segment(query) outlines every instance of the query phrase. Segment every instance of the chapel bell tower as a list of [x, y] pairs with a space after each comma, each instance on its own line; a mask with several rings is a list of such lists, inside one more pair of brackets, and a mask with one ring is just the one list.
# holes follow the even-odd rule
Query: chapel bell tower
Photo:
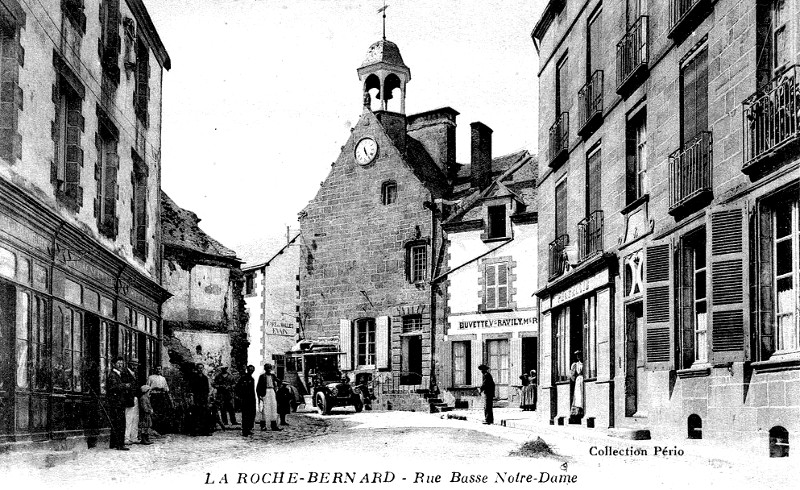
[[378, 89], [377, 97], [381, 102], [380, 109], [388, 111], [388, 103], [393, 97], [393, 91], [399, 88], [400, 106], [400, 113], [405, 114], [406, 83], [410, 80], [410, 69], [404, 64], [398, 46], [385, 38], [371, 45], [364, 61], [357, 71], [359, 78], [362, 82], [364, 107], [371, 110], [371, 97], [369, 93], [371, 89]]

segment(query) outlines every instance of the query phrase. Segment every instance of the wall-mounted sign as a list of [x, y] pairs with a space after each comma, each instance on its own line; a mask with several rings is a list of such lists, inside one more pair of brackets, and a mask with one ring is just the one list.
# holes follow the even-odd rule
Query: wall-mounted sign
[[550, 306], [553, 308], [557, 306], [572, 300], [586, 293], [596, 289], [608, 283], [609, 279], [608, 269], [603, 269], [602, 271], [586, 279], [579, 282], [560, 292], [553, 294]]
[[538, 327], [538, 316], [536, 311], [522, 311], [518, 312], [508, 312], [491, 314], [465, 315], [460, 315], [452, 316], [449, 320], [451, 334], [462, 333], [467, 330], [477, 330], [496, 329], [507, 330], [521, 327], [530, 329]]
[[270, 335], [284, 336], [288, 336], [292, 337], [295, 335], [296, 329], [295, 325], [293, 323], [282, 321], [267, 321], [265, 327], [265, 334]]

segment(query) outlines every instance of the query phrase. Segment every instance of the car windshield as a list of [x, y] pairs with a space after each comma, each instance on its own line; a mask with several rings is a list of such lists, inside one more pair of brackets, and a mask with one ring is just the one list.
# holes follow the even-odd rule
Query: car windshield
[[319, 375], [324, 381], [338, 381], [341, 376], [338, 367], [338, 354], [331, 355], [322, 355], [306, 356], [306, 365], [309, 371], [309, 373], [313, 371], [315, 375]]

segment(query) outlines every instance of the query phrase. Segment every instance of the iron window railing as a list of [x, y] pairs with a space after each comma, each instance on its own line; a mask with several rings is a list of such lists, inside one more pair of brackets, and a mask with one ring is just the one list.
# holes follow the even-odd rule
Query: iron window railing
[[597, 116], [602, 115], [603, 107], [603, 70], [596, 70], [591, 76], [589, 80], [578, 92], [579, 104], [579, 121], [580, 132], [584, 131], [592, 120]]
[[767, 86], [750, 96], [743, 102], [744, 168], [749, 168], [759, 161], [800, 138], [800, 87], [797, 80], [797, 65], [793, 65], [779, 76], [774, 78]]
[[668, 37], [673, 38], [685, 35], [688, 32], [700, 22], [710, 10], [710, 7], [715, 0], [670, 0], [670, 24]]
[[603, 232], [604, 216], [602, 210], [596, 210], [578, 223], [578, 249], [579, 255], [578, 260], [581, 262], [594, 255], [603, 251]]
[[562, 112], [551, 127], [549, 131], [549, 161], [551, 166], [555, 165], [561, 156], [565, 155], [568, 150], [569, 130], [569, 112]]
[[669, 157], [670, 212], [683, 206], [693, 199], [712, 190], [712, 166], [713, 162], [712, 139], [712, 133], [708, 131], [700, 133], [681, 149], [673, 152]]
[[565, 271], [567, 263], [566, 247], [569, 245], [569, 236], [565, 233], [557, 238], [549, 244], [549, 279], [552, 280], [562, 275]]
[[629, 28], [622, 40], [617, 43], [616, 51], [617, 75], [617, 92], [621, 91], [628, 82], [632, 80], [639, 69], [647, 67], [649, 60], [648, 28], [649, 16], [640, 16]]

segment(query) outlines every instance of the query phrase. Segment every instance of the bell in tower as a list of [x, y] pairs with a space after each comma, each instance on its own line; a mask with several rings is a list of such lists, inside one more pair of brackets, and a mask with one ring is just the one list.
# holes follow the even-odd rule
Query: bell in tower
[[363, 98], [365, 107], [371, 109], [371, 101], [370, 90], [377, 89], [377, 98], [380, 102], [380, 110], [389, 111], [389, 101], [394, 97], [393, 92], [399, 88], [400, 106], [400, 113], [405, 114], [406, 83], [411, 79], [410, 70], [404, 63], [397, 45], [384, 38], [370, 46], [366, 58], [357, 71], [359, 77], [363, 85]]

